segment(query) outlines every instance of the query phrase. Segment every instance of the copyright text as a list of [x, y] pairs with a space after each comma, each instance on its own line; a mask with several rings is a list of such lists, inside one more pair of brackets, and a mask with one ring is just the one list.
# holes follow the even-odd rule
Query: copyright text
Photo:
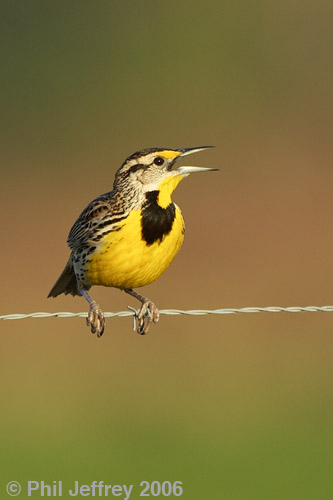
[[131, 485], [110, 484], [100, 481], [94, 481], [89, 484], [82, 484], [77, 480], [68, 487], [61, 481], [46, 482], [42, 481], [27, 481], [26, 486], [16, 481], [12, 481], [6, 484], [6, 493], [10, 496], [18, 496], [25, 491], [29, 497], [60, 497], [68, 495], [72, 497], [85, 497], [89, 496], [96, 497], [117, 497], [123, 500], [129, 500], [131, 496], [135, 492], [136, 497], [180, 497], [183, 493], [183, 486], [181, 481], [172, 482], [168, 481], [158, 482], [160, 481], [141, 481], [140, 485], [129, 484]]

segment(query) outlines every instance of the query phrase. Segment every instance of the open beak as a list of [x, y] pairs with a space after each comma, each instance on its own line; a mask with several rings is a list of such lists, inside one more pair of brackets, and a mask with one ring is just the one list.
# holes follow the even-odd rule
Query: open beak
[[[180, 166], [176, 168], [181, 175], [184, 175], [197, 172], [208, 171], [215, 171], [219, 169], [215, 168], [201, 167], [195, 166]], [[181, 153], [179, 157], [177, 158], [181, 158], [190, 154], [198, 152], [214, 147], [215, 146], [200, 146], [202, 147], [197, 147], [180, 149]]]

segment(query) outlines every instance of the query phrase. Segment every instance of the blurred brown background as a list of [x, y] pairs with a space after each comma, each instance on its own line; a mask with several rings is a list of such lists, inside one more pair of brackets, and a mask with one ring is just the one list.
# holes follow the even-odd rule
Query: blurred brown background
[[[79, 1], [66, 2], [2, 2], [0, 29], [2, 60], [1, 98], [2, 212], [1, 272], [2, 278], [1, 314], [41, 311], [86, 311], [86, 301], [69, 297], [45, 299], [68, 257], [67, 234], [74, 220], [91, 199], [111, 189], [115, 171], [129, 154], [145, 147], [183, 147], [214, 144], [217, 148], [191, 157], [194, 164], [220, 168], [219, 172], [190, 176], [173, 194], [186, 219], [185, 245], [168, 271], [154, 284], [142, 290], [161, 307], [185, 309], [260, 306], [328, 305], [332, 303], [331, 261], [333, 252], [332, 213], [332, 3], [327, 1], [185, 2]], [[143, 338], [131, 331], [131, 319], [109, 319], [103, 339], [92, 337], [83, 319], [43, 319], [1, 322], [1, 375], [0, 382], [2, 443], [0, 492], [7, 481], [43, 480], [63, 480], [66, 487], [99, 479], [111, 484], [135, 484], [137, 499], [140, 480], [184, 481], [184, 499], [327, 499], [332, 497], [332, 382], [333, 314], [306, 313], [197, 317], [165, 317]], [[118, 290], [94, 288], [93, 295], [107, 312], [122, 310], [137, 303]]]

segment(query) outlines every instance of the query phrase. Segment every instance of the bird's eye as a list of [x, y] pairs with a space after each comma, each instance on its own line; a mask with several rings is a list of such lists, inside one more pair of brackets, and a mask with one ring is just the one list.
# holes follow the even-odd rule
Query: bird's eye
[[159, 156], [154, 159], [154, 164], [159, 166], [163, 165], [165, 160], [161, 157]]

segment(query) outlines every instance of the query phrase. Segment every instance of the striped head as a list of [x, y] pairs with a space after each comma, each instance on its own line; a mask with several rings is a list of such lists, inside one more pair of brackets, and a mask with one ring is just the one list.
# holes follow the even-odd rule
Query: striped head
[[114, 184], [116, 190], [127, 188], [131, 188], [142, 194], [157, 190], [160, 194], [160, 206], [168, 204], [172, 193], [180, 181], [191, 173], [218, 169], [192, 166], [178, 166], [177, 161], [187, 155], [207, 149], [213, 146], [202, 146], [193, 148], [177, 149], [153, 148], [140, 151], [133, 154], [127, 158], [116, 174]]

